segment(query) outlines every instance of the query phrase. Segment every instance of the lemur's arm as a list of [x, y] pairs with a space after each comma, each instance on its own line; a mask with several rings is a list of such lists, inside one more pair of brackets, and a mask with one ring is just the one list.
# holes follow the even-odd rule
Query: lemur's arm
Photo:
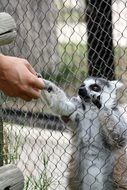
[[101, 108], [98, 114], [98, 118], [102, 127], [102, 132], [106, 141], [110, 145], [112, 149], [120, 148], [124, 146], [126, 146], [125, 145], [127, 141], [127, 124], [123, 115], [117, 107], [115, 109], [103, 107], [104, 108]]
[[107, 144], [113, 149], [118, 148], [116, 149], [123, 147], [127, 142], [127, 120], [125, 120], [125, 111], [124, 107], [123, 110], [121, 109], [117, 102], [113, 102], [108, 108], [105, 103], [99, 102], [101, 101], [94, 96], [93, 95], [93, 100], [92, 98], [93, 103], [97, 106], [99, 110], [98, 111], [98, 117], [101, 127], [101, 131], [103, 136], [106, 141]]
[[51, 81], [45, 80], [44, 79], [45, 86], [45, 90], [43, 90], [42, 95], [46, 102], [46, 103], [51, 109], [54, 113], [62, 116], [69, 116], [75, 112], [77, 108], [77, 106], [75, 102], [70, 100], [66, 95], [65, 92], [53, 83]]

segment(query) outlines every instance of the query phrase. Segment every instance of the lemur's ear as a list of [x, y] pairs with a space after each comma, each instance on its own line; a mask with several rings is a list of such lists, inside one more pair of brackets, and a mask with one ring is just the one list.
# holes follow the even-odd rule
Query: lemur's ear
[[123, 87], [124, 85], [121, 81], [115, 80], [113, 81], [111, 81], [111, 83], [114, 87], [115, 88], [119, 89]]

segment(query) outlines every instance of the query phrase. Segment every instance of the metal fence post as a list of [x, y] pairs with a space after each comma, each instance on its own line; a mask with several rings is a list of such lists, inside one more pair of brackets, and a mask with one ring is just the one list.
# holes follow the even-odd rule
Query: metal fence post
[[90, 76], [94, 76], [103, 77], [108, 79], [111, 80], [115, 78], [114, 70], [114, 55], [113, 46], [112, 27], [112, 0], [106, 0], [108, 1], [102, 0], [96, 0], [98, 1], [90, 0], [91, 1], [86, 0], [86, 5], [87, 3], [86, 10], [86, 20], [87, 24], [88, 44], [88, 63], [89, 69], [88, 73]]

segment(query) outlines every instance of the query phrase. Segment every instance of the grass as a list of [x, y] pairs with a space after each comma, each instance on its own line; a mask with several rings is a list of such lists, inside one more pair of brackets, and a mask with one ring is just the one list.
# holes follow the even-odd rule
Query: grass
[[27, 177], [26, 182], [25, 180], [25, 185], [24, 190], [48, 190], [50, 186], [52, 183], [52, 178], [50, 177], [48, 177], [47, 173], [48, 169], [47, 171], [48, 163], [49, 161], [47, 156], [45, 154], [43, 157], [43, 162], [44, 168], [41, 175], [40, 175], [38, 179], [34, 178], [36, 177], [31, 176]]
[[4, 145], [3, 149], [4, 155], [4, 163], [7, 164], [13, 163], [14, 164], [16, 163], [20, 156], [21, 149], [20, 148], [24, 142], [25, 140], [24, 141], [22, 134], [20, 137], [18, 134], [18, 137], [15, 133], [15, 136], [12, 132], [11, 134], [11, 130], [13, 130], [13, 127], [12, 129], [11, 125], [4, 123], [4, 128], [5, 126], [4, 133]]
[[[19, 135], [20, 133], [21, 134], [20, 129], [22, 132], [22, 128], [19, 127], [19, 133], [17, 136], [17, 134], [15, 133], [13, 133], [10, 131], [14, 129], [11, 126], [11, 125], [4, 123], [5, 130], [4, 131], [4, 145], [3, 150], [4, 154], [3, 156], [4, 160], [4, 164], [8, 164], [13, 163], [11, 164], [16, 164], [19, 159], [21, 159], [20, 156], [22, 152], [23, 151], [22, 146], [25, 142], [25, 138], [23, 138], [23, 136], [24, 135]], [[40, 176], [38, 177], [36, 177], [31, 174], [28, 175], [30, 176], [25, 176], [25, 185], [24, 190], [48, 190], [50, 186], [53, 182], [53, 181], [52, 177], [48, 176], [48, 172], [49, 160], [48, 156], [46, 154], [42, 153], [39, 157], [39, 159], [42, 159], [43, 167], [43, 171], [42, 169], [41, 174], [37, 174]]]

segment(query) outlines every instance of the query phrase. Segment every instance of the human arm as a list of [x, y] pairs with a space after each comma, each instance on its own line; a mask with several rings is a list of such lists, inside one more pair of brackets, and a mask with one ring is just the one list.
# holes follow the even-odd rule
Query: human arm
[[42, 79], [37, 77], [36, 74], [35, 70], [33, 68], [28, 62], [26, 59], [19, 58], [15, 57], [7, 56], [0, 54], [0, 90], [4, 92], [7, 95], [13, 97], [19, 97], [27, 101], [29, 101], [32, 99], [36, 99], [40, 97], [41, 93], [41, 91], [44, 87], [44, 83]]

